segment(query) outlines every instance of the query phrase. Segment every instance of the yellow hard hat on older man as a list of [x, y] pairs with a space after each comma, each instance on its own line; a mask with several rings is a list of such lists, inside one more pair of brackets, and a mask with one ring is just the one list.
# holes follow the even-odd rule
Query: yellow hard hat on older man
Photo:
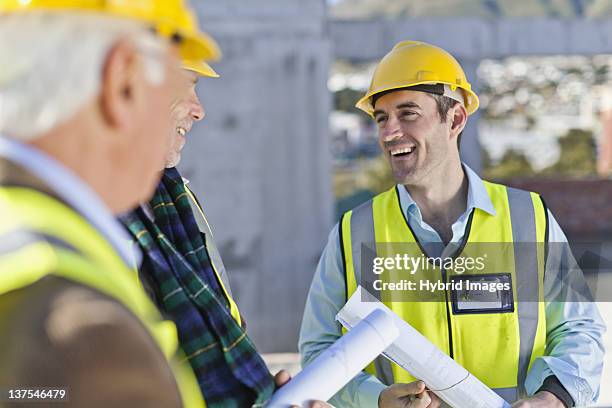
[[0, 0], [0, 15], [9, 13], [42, 11], [73, 10], [77, 12], [87, 12], [108, 14], [114, 17], [121, 17], [141, 21], [149, 24], [163, 36], [175, 40], [179, 45], [179, 52], [185, 68], [204, 76], [217, 77], [216, 72], [205, 62], [217, 60], [222, 56], [218, 45], [210, 36], [199, 30], [196, 16], [184, 0], [21, 0]]
[[478, 97], [473, 91], [461, 66], [453, 56], [441, 48], [420, 41], [402, 41], [395, 46], [380, 62], [376, 68], [368, 92], [357, 102], [356, 107], [372, 116], [374, 111], [374, 101], [377, 95], [394, 90], [405, 89], [412, 89], [446, 96], [463, 104], [468, 114], [472, 114], [478, 109], [479, 103]]

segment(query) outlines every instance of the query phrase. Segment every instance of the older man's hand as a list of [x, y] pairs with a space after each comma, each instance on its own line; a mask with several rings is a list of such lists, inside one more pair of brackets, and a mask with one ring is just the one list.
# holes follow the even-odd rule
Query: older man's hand
[[288, 371], [284, 370], [280, 370], [274, 377], [274, 381], [277, 388], [279, 388], [291, 380], [291, 376]]
[[[291, 375], [285, 370], [281, 370], [274, 376], [274, 380], [277, 387], [281, 387], [285, 384], [291, 380]], [[293, 406], [290, 408], [332, 408], [334, 407], [322, 401], [310, 401], [308, 405], [304, 407]]]
[[526, 399], [518, 401], [512, 405], [512, 408], [565, 408], [565, 405], [553, 394], [547, 391], [541, 391], [536, 393], [533, 397]]
[[379, 397], [378, 404], [380, 408], [438, 408], [441, 404], [441, 400], [434, 394], [426, 389], [425, 383], [421, 381], [417, 381], [406, 384], [394, 384], [383, 390]]

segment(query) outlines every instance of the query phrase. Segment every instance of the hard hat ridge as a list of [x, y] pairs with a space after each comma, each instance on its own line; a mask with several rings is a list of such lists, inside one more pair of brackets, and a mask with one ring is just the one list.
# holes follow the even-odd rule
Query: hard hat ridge
[[218, 60], [221, 55], [220, 49], [214, 39], [199, 29], [196, 15], [191, 9], [187, 0], [0, 0], [0, 14], [36, 12], [37, 11], [74, 11], [100, 13], [120, 18], [125, 18], [143, 22], [151, 25], [161, 35], [170, 38], [176, 35], [182, 39], [179, 45], [179, 53], [187, 68], [205, 76], [218, 76], [214, 71], [205, 61], [211, 61]]

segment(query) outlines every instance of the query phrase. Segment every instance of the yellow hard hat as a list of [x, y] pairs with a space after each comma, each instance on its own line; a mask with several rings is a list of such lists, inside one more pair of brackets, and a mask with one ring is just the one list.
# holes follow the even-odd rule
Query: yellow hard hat
[[151, 24], [162, 36], [180, 38], [179, 47], [179, 52], [183, 61], [191, 61], [192, 70], [206, 76], [218, 76], [205, 61], [218, 60], [221, 55], [218, 45], [210, 36], [199, 30], [196, 16], [190, 9], [186, 0], [0, 0], [0, 14], [35, 11], [53, 11], [64, 10], [101, 13], [117, 17], [136, 20]]
[[415, 41], [402, 41], [395, 46], [379, 63], [374, 73], [368, 92], [357, 102], [356, 107], [372, 116], [374, 109], [372, 102], [372, 96], [390, 90], [410, 87], [420, 85], [439, 84], [448, 90], [448, 95], [456, 94], [458, 89], [462, 91], [463, 102], [468, 114], [472, 114], [478, 109], [479, 103], [478, 96], [473, 92], [462, 68], [455, 58], [443, 49], [423, 42]]

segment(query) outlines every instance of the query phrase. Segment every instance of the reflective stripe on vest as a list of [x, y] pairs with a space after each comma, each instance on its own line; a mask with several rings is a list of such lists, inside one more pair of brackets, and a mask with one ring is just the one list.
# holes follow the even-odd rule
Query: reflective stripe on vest
[[[454, 315], [451, 309], [445, 307], [436, 309], [447, 315], [449, 326], [437, 329], [435, 336], [439, 347], [452, 356], [451, 345], [439, 340], [453, 338], [452, 350], [459, 351], [453, 357], [509, 402], [515, 401], [525, 394], [524, 383], [529, 369], [535, 358], [543, 355], [545, 344], [545, 318], [543, 296], [544, 255], [543, 245], [514, 245], [514, 280], [514, 312], [498, 319], [498, 327], [509, 333], [516, 333], [515, 338], [508, 341], [510, 351], [502, 350], [507, 355], [516, 354], [513, 360], [501, 356], [483, 357], [487, 350], [500, 351], [490, 339], [499, 336], [499, 332], [482, 334], [479, 338], [467, 334], [482, 326], [483, 315]], [[355, 291], [361, 278], [361, 244], [379, 242], [417, 242], [400, 207], [398, 191], [394, 188], [344, 214], [341, 221], [340, 236], [345, 269], [347, 298]], [[471, 226], [466, 229], [467, 243], [484, 242], [502, 242], [527, 243], [544, 242], [547, 224], [546, 211], [538, 194], [485, 182], [485, 186], [497, 213], [493, 216], [479, 209], [474, 210]], [[410, 381], [414, 378], [384, 357], [380, 357], [365, 370], [375, 375], [387, 385], [397, 381]], [[386, 304], [401, 316], [410, 308], [427, 314], [428, 305], [408, 305], [398, 302]], [[413, 319], [419, 322], [427, 319], [427, 315], [420, 315]], [[518, 299], [539, 299], [539, 302], [518, 301]], [[488, 313], [486, 319], [502, 314]]]
[[55, 199], [31, 189], [16, 187], [0, 187], [0, 213], [5, 214], [0, 225], [0, 295], [26, 287], [51, 274], [92, 288], [115, 299], [132, 312], [142, 322], [156, 342], [172, 367], [185, 407], [201, 407], [205, 406], [195, 375], [188, 364], [178, 354], [178, 336], [174, 323], [163, 320], [159, 312], [140, 286], [135, 275], [116, 253], [108, 242], [88, 223], [78, 214]]
[[213, 242], [212, 230], [200, 205], [190, 189], [185, 185], [185, 189], [188, 194], [190, 204], [200, 231], [205, 234], [205, 247], [213, 269], [218, 281], [229, 304], [231, 315], [240, 327], [242, 325], [242, 319], [237, 305], [233, 299], [228, 280], [226, 271], [218, 252]]

